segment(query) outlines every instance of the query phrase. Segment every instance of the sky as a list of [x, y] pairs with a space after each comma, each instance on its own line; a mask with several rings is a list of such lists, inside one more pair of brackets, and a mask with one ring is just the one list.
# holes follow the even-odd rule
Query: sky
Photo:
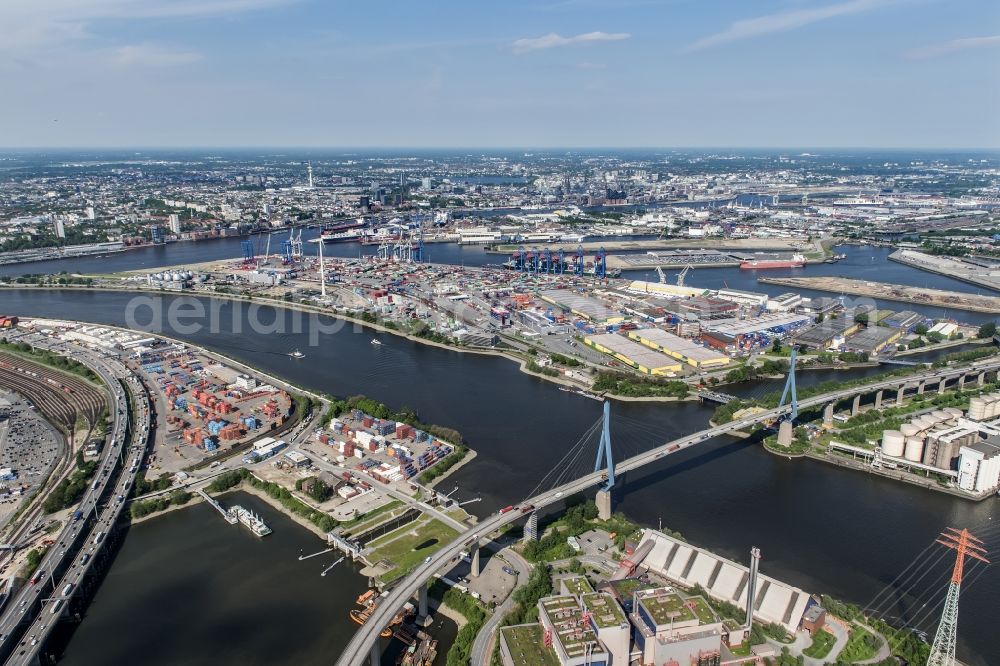
[[509, 0], [497, 2], [349, 0], [1, 0], [0, 5], [0, 147], [799, 147], [998, 148], [1000, 144], [1000, 5], [996, 0]]

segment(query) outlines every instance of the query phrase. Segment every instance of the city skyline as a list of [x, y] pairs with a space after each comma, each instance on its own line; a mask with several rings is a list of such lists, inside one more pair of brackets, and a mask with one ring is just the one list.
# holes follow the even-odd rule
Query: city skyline
[[1000, 51], [1000, 13], [992, 3], [874, 0], [699, 4], [690, 2], [575, 0], [542, 4], [509, 2], [502, 9], [449, 2], [427, 9], [391, 3], [362, 7], [299, 0], [218, 0], [207, 3], [105, 0], [82, 7], [62, 0], [35, 7], [19, 1], [0, 8], [0, 21], [8, 27], [0, 68], [11, 94], [0, 112], [0, 145], [11, 148], [92, 147], [188, 147], [493, 148], [640, 147], [701, 148], [776, 148], [989, 149], [999, 145], [997, 55]]

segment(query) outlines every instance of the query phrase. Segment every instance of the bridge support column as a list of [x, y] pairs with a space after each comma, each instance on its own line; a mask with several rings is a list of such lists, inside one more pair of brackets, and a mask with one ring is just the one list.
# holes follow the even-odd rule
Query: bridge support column
[[860, 395], [856, 395], [853, 400], [852, 405], [851, 415], [854, 416], [858, 414], [860, 409], [860, 403], [861, 397]]
[[474, 578], [480, 576], [480, 548], [478, 542], [472, 545], [470, 553], [471, 565], [471, 574]]
[[823, 427], [827, 428], [833, 428], [833, 423], [834, 409], [835, 403], [831, 402], [825, 406], [824, 411]]
[[596, 499], [596, 503], [598, 510], [598, 518], [601, 520], [610, 520], [612, 513], [611, 491], [603, 488], [597, 491]]
[[942, 376], [939, 381], [938, 388], [938, 394], [944, 394], [948, 377]]
[[876, 392], [874, 405], [875, 409], [881, 409], [883, 397], [883, 392], [884, 391], [880, 390]]
[[966, 381], [966, 376], [964, 373], [958, 377], [957, 389], [960, 391], [964, 389], [965, 379]]
[[978, 386], [982, 386], [985, 384], [986, 372], [984, 371], [978, 374], [977, 383]]
[[777, 441], [778, 445], [787, 447], [792, 444], [793, 436], [793, 426], [790, 420], [781, 421], [778, 432]]
[[429, 584], [426, 583], [420, 587], [418, 594], [418, 607], [417, 624], [423, 626], [427, 626], [432, 623], [433, 619], [429, 616], [428, 596]]
[[[905, 384], [901, 384], [897, 389], [896, 394], [896, 406], [901, 406], [902, 404], [905, 391]], [[918, 393], [922, 392], [918, 386]]]
[[381, 657], [383, 648], [381, 636], [376, 636], [375, 641], [372, 646], [369, 657], [370, 666], [381, 666]]

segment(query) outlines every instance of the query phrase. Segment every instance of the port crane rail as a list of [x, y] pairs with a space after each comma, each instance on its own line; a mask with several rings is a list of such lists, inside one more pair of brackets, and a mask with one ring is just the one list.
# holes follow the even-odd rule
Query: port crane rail
[[[378, 637], [383, 628], [387, 626], [397, 611], [412, 597], [440, 570], [447, 566], [461, 552], [491, 533], [521, 519], [524, 514], [518, 510], [509, 510], [502, 513], [494, 514], [467, 530], [421, 563], [391, 590], [365, 624], [359, 628], [336, 662], [336, 666], [360, 666], [378, 650]], [[687, 449], [718, 436], [740, 431], [761, 423], [774, 421], [792, 412], [792, 405], [785, 405], [682, 437], [629, 458], [616, 464], [615, 471], [621, 473], [640, 468], [665, 456]], [[800, 410], [852, 398], [860, 393], [905, 387], [914, 382], [941, 377], [948, 377], [956, 373], [1000, 371], [1000, 357], [990, 357], [965, 366], [940, 368], [904, 377], [895, 377], [858, 387], [847, 388], [800, 400], [798, 406]], [[520, 503], [520, 507], [531, 506], [534, 511], [561, 501], [565, 497], [591, 488], [605, 481], [607, 470], [598, 470], [524, 500]]]

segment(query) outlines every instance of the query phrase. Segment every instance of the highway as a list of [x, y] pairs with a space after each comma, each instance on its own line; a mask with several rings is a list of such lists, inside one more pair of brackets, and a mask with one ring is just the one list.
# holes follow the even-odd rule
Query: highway
[[[34, 346], [49, 349], [83, 362], [96, 372], [111, 390], [113, 423], [109, 440], [90, 485], [77, 508], [84, 514], [80, 520], [68, 520], [59, 535], [44, 556], [33, 579], [11, 598], [0, 617], [0, 656], [9, 657], [7, 664], [30, 664], [37, 658], [37, 653], [79, 584], [93, 564], [94, 556], [118, 517], [144, 454], [150, 423], [147, 393], [133, 373], [118, 360], [83, 348], [36, 335], [19, 337]], [[129, 473], [115, 474], [118, 463], [126, 458], [126, 437], [132, 417], [120, 381], [125, 383], [132, 398], [137, 419], [132, 428], [131, 448], [123, 468]], [[114, 498], [102, 505], [101, 499], [112, 485]]]
[[[454, 557], [490, 533], [522, 518], [524, 514], [560, 502], [564, 498], [598, 485], [603, 479], [604, 471], [597, 471], [523, 501], [510, 511], [491, 515], [430, 556], [394, 587], [382, 601], [366, 623], [359, 628], [336, 662], [338, 666], [359, 666], [369, 659], [377, 643], [379, 632], [390, 622], [394, 615], [434, 574], [448, 566]], [[746, 429], [762, 422], [773, 420], [790, 412], [791, 407], [786, 405], [688, 435], [622, 461], [615, 466], [616, 474], [637, 469], [666, 456], [689, 448], [715, 437]], [[798, 404], [800, 410], [822, 405], [883, 389], [896, 389], [901, 385], [907, 385], [944, 376], [1000, 369], [1000, 361], [996, 356], [967, 365], [941, 368], [832, 392], [800, 400]]]

